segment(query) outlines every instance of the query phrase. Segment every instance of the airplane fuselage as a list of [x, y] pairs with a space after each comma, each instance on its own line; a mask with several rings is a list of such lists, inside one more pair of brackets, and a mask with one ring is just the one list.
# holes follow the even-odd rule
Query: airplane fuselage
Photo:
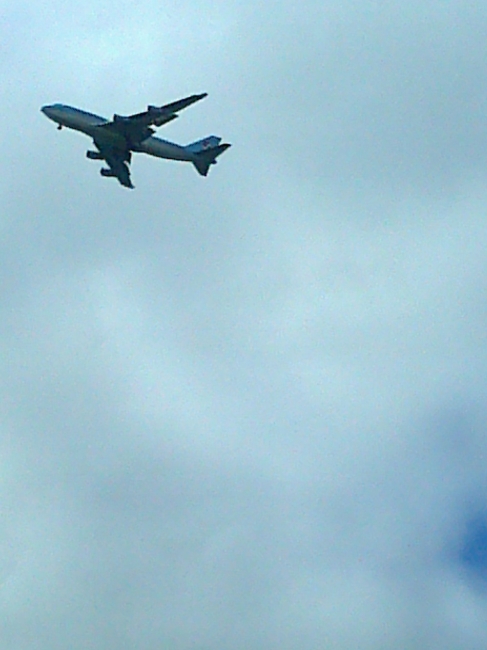
[[111, 145], [122, 149], [127, 148], [131, 151], [145, 153], [155, 157], [167, 159], [193, 162], [195, 158], [194, 154], [182, 146], [151, 135], [139, 143], [128, 143], [123, 136], [114, 132], [101, 131], [99, 127], [110, 121], [103, 117], [74, 107], [61, 104], [54, 104], [42, 107], [42, 112], [50, 119], [58, 124], [60, 128], [65, 127], [81, 132], [96, 140], [101, 138]]

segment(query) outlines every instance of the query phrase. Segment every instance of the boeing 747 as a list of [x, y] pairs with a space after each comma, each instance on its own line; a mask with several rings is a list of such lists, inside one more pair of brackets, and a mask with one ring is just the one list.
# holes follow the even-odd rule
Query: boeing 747
[[93, 139], [96, 150], [88, 150], [86, 156], [92, 160], [103, 160], [108, 165], [100, 170], [101, 175], [107, 177], [115, 177], [124, 187], [133, 188], [130, 176], [130, 165], [132, 152], [139, 152], [166, 159], [192, 162], [200, 175], [206, 176], [211, 165], [216, 163], [218, 157], [231, 145], [226, 143], [220, 144], [222, 138], [212, 135], [185, 146], [173, 143], [154, 136], [155, 131], [153, 127], [159, 127], [177, 118], [179, 111], [206, 97], [207, 92], [187, 97], [160, 107], [148, 106], [147, 111], [128, 116], [114, 115], [111, 121], [89, 112], [61, 104], [55, 104], [42, 107], [41, 111], [50, 119], [57, 123], [59, 130], [65, 127], [80, 131]]

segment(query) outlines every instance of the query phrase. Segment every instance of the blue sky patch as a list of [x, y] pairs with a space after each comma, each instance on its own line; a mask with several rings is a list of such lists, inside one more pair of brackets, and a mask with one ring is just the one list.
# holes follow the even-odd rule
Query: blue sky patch
[[465, 540], [461, 552], [460, 557], [462, 562], [466, 567], [487, 579], [487, 514], [475, 518], [468, 526]]

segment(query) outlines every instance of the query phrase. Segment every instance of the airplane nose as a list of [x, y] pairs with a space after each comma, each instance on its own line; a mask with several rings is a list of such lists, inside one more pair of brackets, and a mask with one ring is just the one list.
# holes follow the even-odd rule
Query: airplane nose
[[47, 117], [51, 118], [52, 116], [52, 107], [48, 105], [41, 107], [41, 112], [43, 112]]

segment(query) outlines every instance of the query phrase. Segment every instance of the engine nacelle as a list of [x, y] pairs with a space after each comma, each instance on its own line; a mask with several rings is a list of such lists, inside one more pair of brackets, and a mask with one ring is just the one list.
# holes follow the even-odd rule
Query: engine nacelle
[[100, 170], [100, 174], [105, 177], [115, 177], [116, 175], [113, 171], [113, 170], [107, 168], [103, 168]]
[[89, 159], [94, 160], [102, 160], [104, 159], [101, 153], [97, 151], [88, 150], [86, 153], [86, 157]]

